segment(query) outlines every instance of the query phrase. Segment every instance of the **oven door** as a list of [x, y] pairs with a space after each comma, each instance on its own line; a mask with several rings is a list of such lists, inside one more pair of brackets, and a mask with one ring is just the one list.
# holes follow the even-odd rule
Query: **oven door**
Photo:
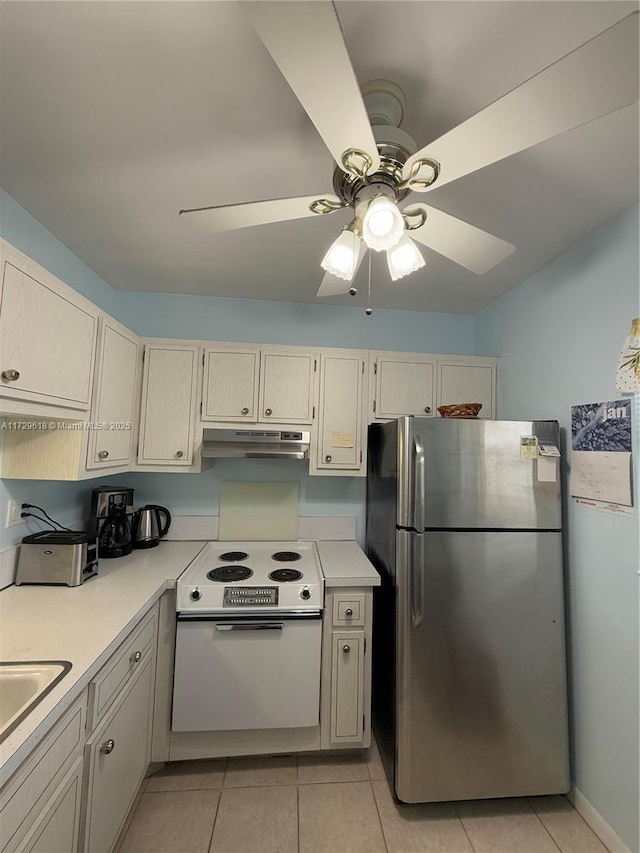
[[319, 713], [321, 641], [321, 616], [317, 615], [224, 618], [179, 618], [177, 626], [172, 731], [217, 731], [309, 727], [319, 725]]

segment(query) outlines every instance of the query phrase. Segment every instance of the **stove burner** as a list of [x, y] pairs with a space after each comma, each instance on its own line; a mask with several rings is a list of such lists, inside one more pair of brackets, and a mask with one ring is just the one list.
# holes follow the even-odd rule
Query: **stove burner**
[[246, 552], [240, 551], [231, 551], [220, 554], [219, 561], [236, 562], [241, 561], [247, 559], [248, 555]]
[[271, 558], [276, 561], [281, 562], [293, 562], [297, 561], [301, 559], [301, 555], [297, 552], [291, 551], [280, 551], [273, 554]]
[[269, 574], [269, 578], [274, 581], [287, 582], [295, 581], [301, 579], [303, 576], [302, 572], [291, 568], [281, 568], [276, 570], [275, 570]]
[[228, 582], [238, 581], [246, 579], [252, 576], [253, 572], [249, 567], [238, 565], [224, 566], [215, 568], [207, 573], [207, 577], [213, 581]]

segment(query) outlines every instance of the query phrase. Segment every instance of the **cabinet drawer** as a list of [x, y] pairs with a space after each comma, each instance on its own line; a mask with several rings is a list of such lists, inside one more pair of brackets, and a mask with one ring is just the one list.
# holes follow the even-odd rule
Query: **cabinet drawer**
[[131, 633], [101, 670], [97, 676], [89, 685], [88, 731], [92, 731], [104, 716], [112, 702], [130, 678], [141, 668], [144, 661], [153, 653], [157, 631], [157, 608], [154, 608], [136, 629]]
[[83, 753], [86, 705], [86, 694], [84, 694], [71, 706], [7, 784], [0, 795], [0, 849], [5, 853], [15, 849], [74, 762]]
[[351, 594], [346, 596], [338, 595], [334, 595], [333, 604], [333, 625], [342, 627], [351, 625], [355, 625], [359, 626], [364, 625], [365, 607], [364, 602], [364, 594]]
[[83, 760], [78, 758], [32, 829], [17, 850], [17, 853], [67, 853], [77, 850], [78, 838]]
[[364, 649], [365, 640], [364, 631], [355, 631], [351, 632], [334, 632], [332, 639], [332, 680], [331, 703], [331, 739], [334, 744], [346, 742], [359, 742], [363, 740], [364, 726]]

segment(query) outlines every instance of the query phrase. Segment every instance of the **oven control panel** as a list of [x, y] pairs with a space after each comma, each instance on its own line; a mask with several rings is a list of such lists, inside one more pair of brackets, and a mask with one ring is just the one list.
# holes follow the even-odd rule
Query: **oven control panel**
[[268, 606], [273, 606], [278, 604], [278, 587], [225, 587], [223, 605], [225, 607]]

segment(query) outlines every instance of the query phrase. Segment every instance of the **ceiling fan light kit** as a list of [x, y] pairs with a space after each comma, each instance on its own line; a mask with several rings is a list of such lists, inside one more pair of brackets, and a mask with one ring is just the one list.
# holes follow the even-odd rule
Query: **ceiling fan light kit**
[[387, 260], [390, 277], [394, 281], [412, 273], [425, 266], [425, 261], [415, 242], [405, 233], [398, 242], [387, 251]]
[[[332, 1], [263, 0], [241, 3], [252, 26], [322, 138], [336, 164], [333, 174], [334, 197], [329, 194], [179, 211], [213, 232], [331, 213], [346, 206], [355, 209], [355, 219], [334, 242], [321, 262], [326, 273], [316, 295], [334, 296], [351, 292], [347, 283], [354, 278], [368, 248], [387, 252], [388, 271], [394, 281], [424, 266], [424, 260], [413, 239], [477, 275], [486, 274], [515, 250], [514, 245], [430, 205], [399, 210], [398, 204], [411, 192], [428, 192], [608, 114], [638, 101], [637, 65], [626, 59], [638, 53], [638, 12], [634, 12], [559, 59], [421, 149], [400, 126], [406, 113], [406, 101], [401, 89], [389, 80], [373, 80], [359, 88]], [[322, 75], [311, 59], [322, 54]]]
[[343, 228], [342, 232], [326, 253], [321, 263], [321, 267], [331, 274], [346, 281], [352, 281], [359, 265], [360, 257], [364, 250], [362, 238], [355, 220]]
[[380, 193], [373, 198], [368, 204], [363, 219], [362, 231], [364, 240], [369, 248], [375, 251], [384, 251], [389, 249], [397, 243], [403, 235], [405, 228], [405, 222], [395, 202], [385, 194]]

